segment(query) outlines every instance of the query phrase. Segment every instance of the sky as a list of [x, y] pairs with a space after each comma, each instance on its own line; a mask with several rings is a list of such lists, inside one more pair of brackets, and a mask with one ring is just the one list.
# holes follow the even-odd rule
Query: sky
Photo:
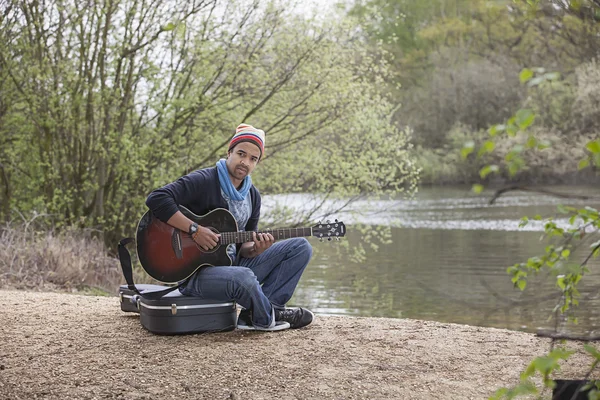
[[347, 0], [304, 0], [298, 2], [296, 8], [301, 12], [307, 15], [311, 15], [316, 12], [319, 14], [329, 14], [333, 12], [335, 4], [341, 1], [348, 2]]

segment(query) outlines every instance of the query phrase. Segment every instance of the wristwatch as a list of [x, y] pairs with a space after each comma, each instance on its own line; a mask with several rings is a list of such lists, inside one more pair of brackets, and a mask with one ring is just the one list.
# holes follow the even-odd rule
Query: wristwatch
[[198, 230], [199, 229], [199, 225], [197, 223], [193, 222], [190, 226], [188, 232], [190, 235], [194, 235]]

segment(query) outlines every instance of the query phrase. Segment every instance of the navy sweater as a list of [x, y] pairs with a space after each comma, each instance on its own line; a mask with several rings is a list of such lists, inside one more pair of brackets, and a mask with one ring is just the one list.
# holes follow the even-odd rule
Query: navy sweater
[[[146, 199], [146, 205], [159, 220], [166, 222], [178, 211], [178, 205], [184, 206], [195, 214], [201, 216], [214, 209], [219, 208], [229, 209], [227, 201], [222, 197], [217, 168], [213, 167], [195, 171], [182, 177], [175, 181], [153, 191]], [[252, 206], [252, 213], [244, 229], [246, 231], [257, 231], [260, 214], [261, 200], [258, 190], [252, 184], [250, 191]]]

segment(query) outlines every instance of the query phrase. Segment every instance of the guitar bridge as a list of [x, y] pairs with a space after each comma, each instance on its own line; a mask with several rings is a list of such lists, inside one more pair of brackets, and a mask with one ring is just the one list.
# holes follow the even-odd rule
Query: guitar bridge
[[174, 229], [173, 232], [171, 239], [171, 244], [177, 259], [182, 259], [183, 257], [182, 247], [181, 236], [181, 231], [178, 229]]

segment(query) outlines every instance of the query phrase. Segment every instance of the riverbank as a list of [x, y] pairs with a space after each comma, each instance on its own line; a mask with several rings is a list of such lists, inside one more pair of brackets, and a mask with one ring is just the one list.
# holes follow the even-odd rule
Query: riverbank
[[[236, 331], [212, 334], [167, 337], [154, 335], [142, 329], [137, 316], [121, 312], [117, 297], [100, 297], [58, 293], [0, 290], [2, 313], [0, 328], [0, 398], [21, 399], [95, 399], [100, 398], [129, 399], [431, 399], [439, 398], [485, 399], [499, 387], [517, 384], [520, 373], [533, 358], [547, 353], [549, 341], [527, 333], [407, 319], [331, 317], [319, 316], [312, 325], [304, 329], [270, 333]], [[581, 350], [563, 368], [560, 378], [573, 379], [582, 377], [590, 360]]]
[[[586, 144], [598, 137], [592, 133], [567, 137], [543, 130], [536, 131], [535, 135], [539, 141], [552, 143], [551, 147], [540, 150], [527, 149], [528, 135], [520, 135], [514, 138], [506, 137], [497, 140], [495, 150], [484, 157], [477, 157], [473, 154], [465, 159], [461, 155], [461, 150], [467, 142], [474, 141], [476, 150], [491, 137], [485, 132], [473, 132], [467, 133], [459, 130], [448, 133], [448, 142], [439, 148], [416, 146], [414, 150], [415, 163], [421, 168], [419, 183], [422, 186], [434, 186], [482, 183], [493, 186], [505, 186], [515, 184], [531, 186], [546, 185], [561, 185], [568, 184], [589, 185], [598, 184], [600, 178], [593, 168], [578, 169], [579, 161], [587, 157]], [[520, 154], [527, 164], [511, 177], [507, 167], [506, 157], [509, 152], [515, 149], [515, 145], [523, 150]], [[489, 175], [483, 182], [479, 171], [486, 165], [496, 165], [500, 167], [500, 172]]]

